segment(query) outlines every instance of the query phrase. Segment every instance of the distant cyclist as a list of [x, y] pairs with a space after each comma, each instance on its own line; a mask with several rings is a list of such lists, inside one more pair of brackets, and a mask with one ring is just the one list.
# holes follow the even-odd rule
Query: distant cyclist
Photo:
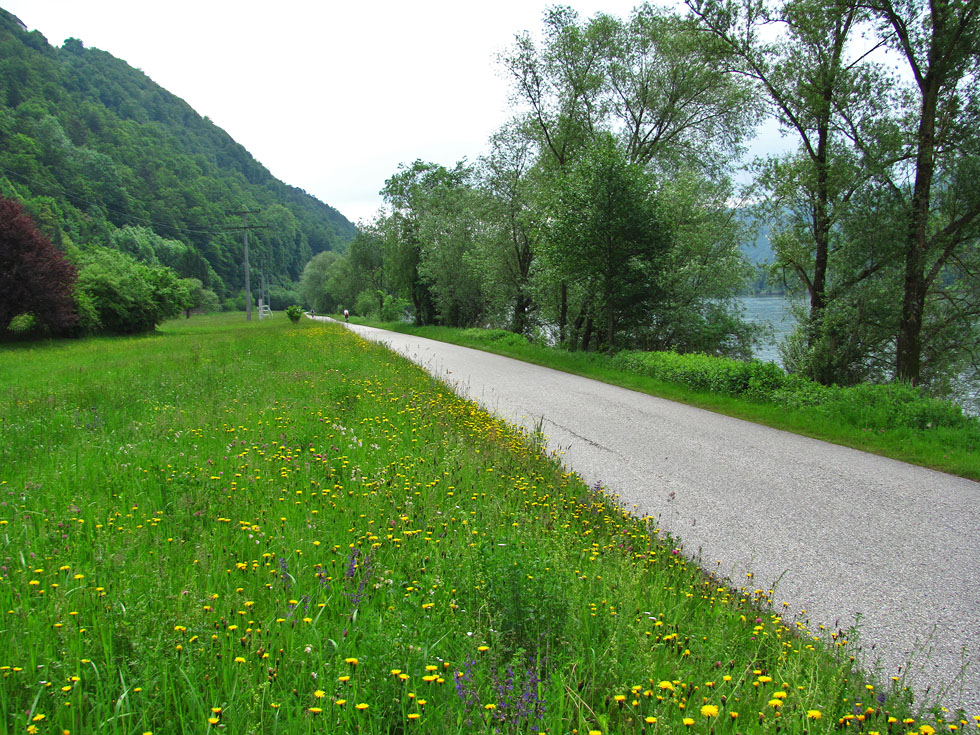
[[348, 323], [349, 323], [349, 311], [346, 309], [345, 308], [343, 314], [344, 312], [345, 322]]

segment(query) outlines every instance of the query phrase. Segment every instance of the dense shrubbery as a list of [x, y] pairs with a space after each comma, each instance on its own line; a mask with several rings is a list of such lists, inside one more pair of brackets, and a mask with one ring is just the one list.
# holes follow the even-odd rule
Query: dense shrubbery
[[863, 384], [851, 387], [824, 386], [797, 375], [788, 375], [774, 363], [753, 360], [747, 362], [694, 354], [682, 355], [670, 352], [621, 352], [613, 358], [614, 366], [620, 369], [648, 376], [664, 382], [679, 384], [696, 391], [716, 393], [794, 408], [812, 407], [819, 412], [849, 425], [872, 429], [903, 427], [926, 429], [942, 426], [962, 427], [974, 421], [954, 403], [929, 397], [912, 386], [900, 383], [884, 384]]
[[509, 331], [501, 329], [489, 329], [469, 328], [460, 331], [460, 336], [464, 339], [471, 339], [498, 347], [512, 346], [514, 347], [527, 346], [529, 342], [525, 336]]
[[672, 352], [650, 352], [624, 351], [613, 357], [614, 366], [627, 371], [643, 374], [661, 381], [681, 384], [694, 390], [762, 400], [771, 400], [773, 393], [787, 385], [787, 374], [774, 363], [766, 363], [755, 360], [746, 362], [727, 358], [714, 357], [698, 354], [680, 354]]
[[169, 268], [140, 263], [126, 253], [106, 248], [96, 248], [79, 254], [77, 258], [80, 267], [77, 285], [78, 300], [87, 306], [79, 309], [83, 331], [88, 333], [105, 332], [123, 334], [151, 331], [164, 320], [180, 313], [190, 302], [189, 284]]

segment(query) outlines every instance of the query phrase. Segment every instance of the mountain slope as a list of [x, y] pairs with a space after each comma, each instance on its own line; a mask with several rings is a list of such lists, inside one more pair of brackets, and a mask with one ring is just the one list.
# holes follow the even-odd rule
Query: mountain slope
[[40, 32], [29, 32], [16, 17], [0, 8], [0, 195], [20, 199], [58, 246], [110, 245], [124, 227], [151, 230], [160, 238], [182, 243], [185, 251], [174, 267], [183, 275], [198, 277], [219, 293], [238, 290], [242, 283], [241, 232], [227, 229], [241, 222], [228, 211], [257, 210], [251, 221], [269, 227], [250, 231], [250, 261], [278, 281], [296, 280], [309, 257], [321, 251], [342, 249], [355, 233], [354, 225], [337, 211], [303, 191], [280, 182], [228, 134], [139, 71], [104, 51], [87, 48], [78, 39], [69, 39], [61, 48], [51, 46]]

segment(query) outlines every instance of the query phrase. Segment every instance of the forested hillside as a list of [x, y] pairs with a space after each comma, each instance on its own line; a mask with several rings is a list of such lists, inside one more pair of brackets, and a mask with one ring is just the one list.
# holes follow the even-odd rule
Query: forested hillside
[[170, 266], [183, 276], [197, 278], [223, 298], [242, 288], [241, 231], [227, 230], [241, 221], [226, 214], [233, 210], [257, 210], [255, 221], [269, 227], [250, 232], [251, 262], [286, 287], [297, 279], [309, 258], [325, 250], [339, 250], [354, 236], [355, 228], [342, 214], [303, 191], [280, 182], [228, 134], [139, 71], [104, 51], [85, 47], [82, 40], [69, 39], [60, 47], [51, 46], [39, 31], [28, 32], [18, 19], [0, 8], [0, 196], [20, 200], [44, 232], [61, 249], [113, 246], [151, 263]]

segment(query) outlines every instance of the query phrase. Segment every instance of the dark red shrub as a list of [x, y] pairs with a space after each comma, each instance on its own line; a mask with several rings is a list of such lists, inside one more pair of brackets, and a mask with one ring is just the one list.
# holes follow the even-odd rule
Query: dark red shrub
[[21, 314], [33, 314], [37, 322], [45, 326], [54, 334], [66, 334], [78, 323], [72, 294], [78, 271], [53, 244], [40, 232], [18, 202], [0, 197], [0, 333], [5, 331], [13, 318]]

